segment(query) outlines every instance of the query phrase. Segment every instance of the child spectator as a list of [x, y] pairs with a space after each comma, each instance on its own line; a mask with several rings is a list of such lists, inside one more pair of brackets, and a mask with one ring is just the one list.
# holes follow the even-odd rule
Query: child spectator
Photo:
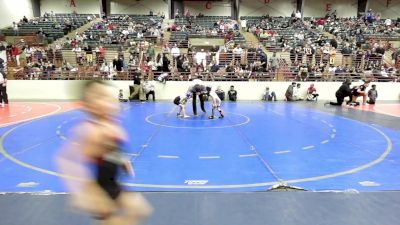
[[230, 86], [230, 89], [228, 93], [229, 99], [231, 101], [237, 101], [237, 92], [238, 91], [234, 90], [234, 86], [232, 86], [234, 85]]
[[270, 92], [269, 87], [266, 87], [266, 91], [264, 92], [263, 99], [261, 100], [266, 101], [277, 101], [276, 99], [276, 95], [274, 91]]
[[378, 93], [376, 89], [376, 85], [372, 85], [371, 87], [372, 87], [368, 92], [368, 97], [369, 99], [367, 103], [370, 104], [375, 104], [376, 100], [378, 96]]
[[317, 101], [319, 94], [317, 94], [316, 87], [315, 89], [314, 84], [311, 84], [309, 88], [307, 90], [307, 101], [315, 101], [313, 100]]
[[126, 102], [129, 100], [125, 99], [124, 99], [123, 95], [123, 91], [121, 88], [119, 91], [119, 95], [118, 96], [119, 102]]

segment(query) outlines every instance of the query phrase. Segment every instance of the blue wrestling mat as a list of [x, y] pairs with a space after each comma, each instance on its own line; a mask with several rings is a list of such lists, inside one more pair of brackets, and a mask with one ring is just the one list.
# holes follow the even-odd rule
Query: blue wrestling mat
[[[136, 177], [121, 177], [120, 182], [129, 190], [162, 191], [260, 191], [269, 189], [272, 185], [281, 183], [301, 187], [308, 190], [344, 190], [348, 189], [367, 190], [400, 190], [400, 131], [322, 111], [304, 104], [238, 102], [240, 103], [222, 103], [226, 115], [224, 119], [208, 120], [208, 113], [186, 119], [176, 118], [176, 107], [171, 103], [149, 103], [126, 103], [120, 118], [130, 137], [130, 143], [125, 146], [125, 156], [130, 157], [135, 169]], [[74, 110], [7, 127], [1, 129], [0, 192], [38, 192], [42, 191], [61, 192], [66, 191], [55, 168], [54, 158], [62, 145], [69, 137], [70, 130], [85, 117], [82, 111]], [[191, 116], [191, 104], [187, 105], [187, 111]]]

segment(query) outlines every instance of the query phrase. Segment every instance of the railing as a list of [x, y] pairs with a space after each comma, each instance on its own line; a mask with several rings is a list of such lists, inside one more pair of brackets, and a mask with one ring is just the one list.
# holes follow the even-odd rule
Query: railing
[[106, 72], [89, 70], [73, 71], [60, 70], [49, 72], [32, 72], [20, 71], [13, 75], [16, 80], [96, 80], [134, 80], [135, 77], [140, 77], [143, 79], [163, 81], [189, 81], [195, 79], [200, 79], [204, 81], [228, 81], [232, 82], [241, 81], [278, 81], [277, 76], [283, 76], [284, 81], [325, 82], [329, 81], [338, 82], [342, 82], [347, 79], [354, 81], [367, 80], [374, 82], [400, 82], [400, 74], [390, 74], [386, 76], [382, 76], [381, 74], [353, 73], [342, 73], [338, 74], [328, 73], [320, 73], [312, 74], [308, 73], [304, 74], [297, 72], [272, 71], [264, 72], [245, 72], [241, 73], [229, 72], [217, 72], [213, 73], [209, 72], [164, 72], [160, 71], [140, 72], [136, 69], [110, 73]]

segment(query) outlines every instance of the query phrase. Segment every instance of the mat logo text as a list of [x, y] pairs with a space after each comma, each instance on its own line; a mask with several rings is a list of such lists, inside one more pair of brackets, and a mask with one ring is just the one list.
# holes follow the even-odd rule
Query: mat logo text
[[188, 185], [204, 185], [208, 183], [208, 180], [185, 180], [185, 181], [184, 183]]

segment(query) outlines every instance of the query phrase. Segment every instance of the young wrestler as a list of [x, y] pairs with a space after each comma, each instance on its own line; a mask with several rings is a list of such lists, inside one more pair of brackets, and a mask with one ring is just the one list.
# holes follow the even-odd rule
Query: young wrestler
[[372, 85], [371, 87], [372, 87], [368, 92], [368, 98], [369, 96], [368, 104], [375, 104], [376, 100], [378, 96], [378, 93], [376, 89], [376, 85]]
[[189, 117], [186, 113], [185, 107], [187, 102], [191, 97], [192, 96], [190, 92], [189, 92], [184, 96], [178, 96], [174, 99], [173, 103], [179, 107], [177, 115], [177, 117], [189, 118], [190, 116]]
[[118, 182], [119, 168], [123, 169], [128, 173], [133, 175], [133, 169], [130, 161], [122, 157], [119, 150], [122, 143], [127, 142], [127, 135], [116, 119], [119, 109], [118, 99], [114, 95], [110, 86], [101, 81], [94, 80], [86, 83], [83, 88], [82, 94], [83, 108], [87, 115], [87, 119], [80, 123], [74, 130], [74, 136], [61, 152], [58, 158], [58, 164], [62, 174], [71, 192], [74, 205], [75, 206], [91, 214], [94, 218], [102, 220], [100, 224], [107, 225], [130, 225], [139, 223], [141, 219], [148, 216], [151, 212], [151, 207], [143, 197], [138, 193], [132, 193], [125, 192]]
[[224, 117], [224, 113], [221, 108], [221, 101], [217, 94], [216, 93], [211, 91], [211, 87], [206, 87], [207, 93], [208, 96], [212, 98], [212, 115], [208, 117], [210, 118], [208, 119], [214, 119], [214, 113], [215, 109], [219, 111], [220, 115], [219, 119]]
[[366, 101], [367, 97], [366, 89], [369, 85], [369, 83], [371, 82], [367, 81], [363, 83], [365, 84], [355, 87], [352, 90], [352, 102], [349, 104], [353, 106], [358, 104], [356, 103], [358, 97], [361, 96], [363, 97], [363, 105], [366, 105]]

